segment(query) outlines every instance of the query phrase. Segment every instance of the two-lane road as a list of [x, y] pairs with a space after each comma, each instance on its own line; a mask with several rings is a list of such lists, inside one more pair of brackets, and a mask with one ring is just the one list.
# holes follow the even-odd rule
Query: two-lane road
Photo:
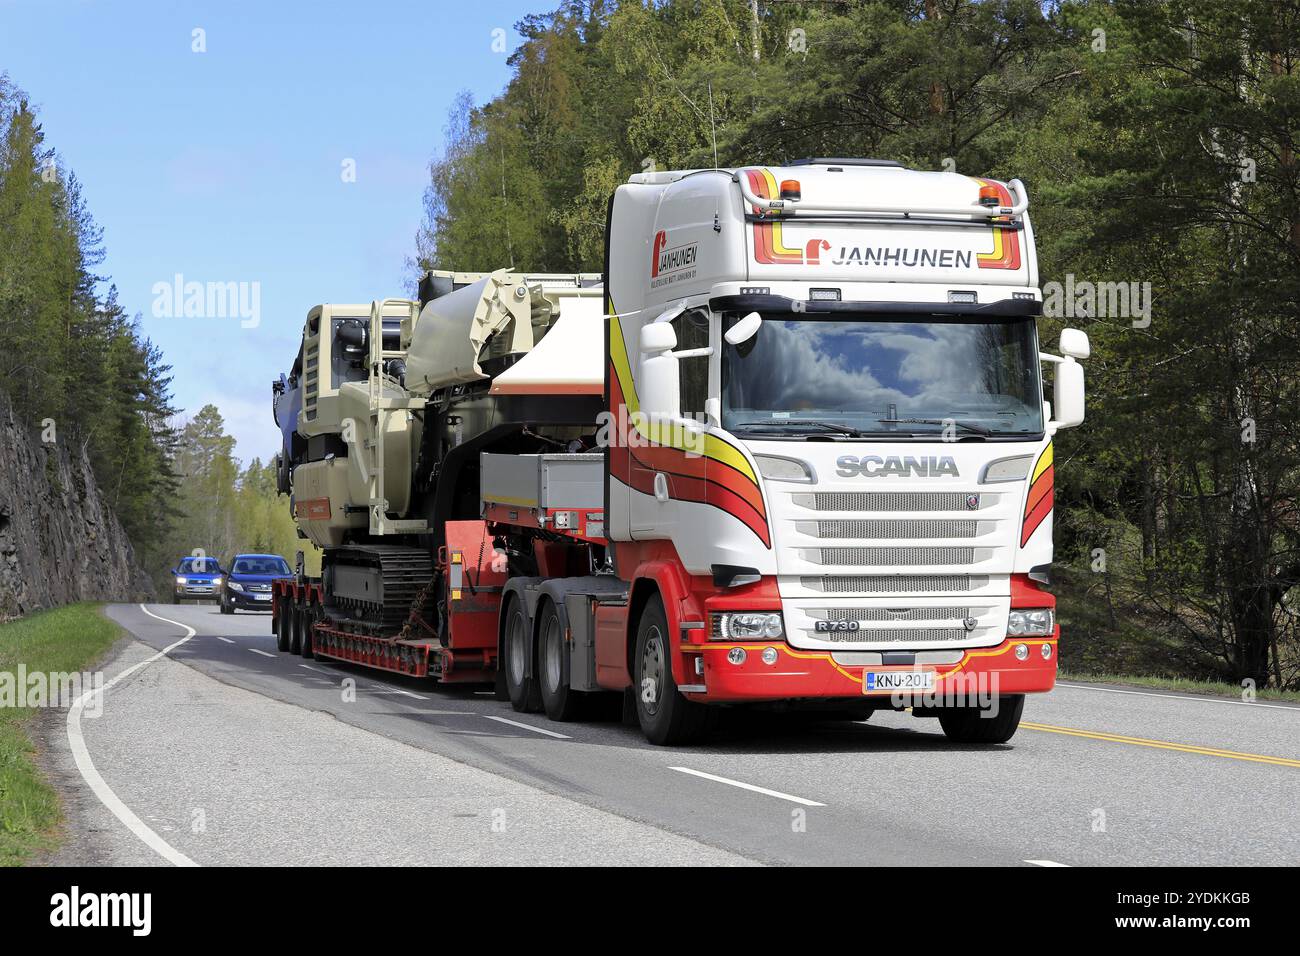
[[949, 744], [935, 723], [905, 714], [877, 714], [866, 724], [752, 717], [733, 720], [704, 746], [681, 750], [650, 747], [636, 729], [613, 722], [556, 724], [537, 714], [519, 715], [482, 687], [452, 689], [276, 652], [266, 615], [221, 616], [213, 606], [113, 606], [108, 613], [139, 639], [105, 668], [108, 679], [195, 632], [194, 636], [107, 689], [102, 716], [79, 721], [86, 752], [111, 796], [142, 824], [132, 830], [88, 784], [57, 732], [46, 741], [65, 788], [74, 795], [74, 841], [58, 861], [155, 862], [180, 858], [201, 864], [519, 862], [934, 864], [1294, 864], [1300, 861], [1300, 707], [1211, 699], [1130, 689], [1066, 685], [1028, 702], [1021, 731], [1004, 747], [970, 748]]

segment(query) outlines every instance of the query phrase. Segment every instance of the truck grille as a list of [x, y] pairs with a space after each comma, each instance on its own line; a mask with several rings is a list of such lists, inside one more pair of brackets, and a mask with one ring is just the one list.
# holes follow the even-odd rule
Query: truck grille
[[891, 566], [969, 565], [975, 562], [974, 547], [916, 546], [903, 547], [838, 547], [806, 549], [808, 560], [823, 565], [846, 565], [872, 567]]
[[818, 511], [891, 512], [935, 512], [939, 511], [962, 512], [974, 509], [968, 507], [967, 494], [963, 492], [819, 492], [792, 495], [795, 504]]
[[930, 607], [901, 609], [897, 610], [886, 608], [861, 607], [849, 608], [812, 609], [808, 611], [809, 615], [832, 621], [887, 622], [899, 623], [904, 622], [946, 620], [963, 620], [971, 616], [970, 609], [966, 607]]
[[965, 593], [984, 588], [989, 580], [987, 575], [952, 574], [948, 575], [843, 575], [805, 576], [800, 579], [801, 587], [829, 594], [861, 594], [868, 595], [891, 594]]
[[935, 643], [965, 641], [969, 639], [969, 633], [963, 628], [928, 628], [886, 628], [861, 630], [854, 632], [840, 632], [820, 633], [816, 635], [818, 640], [827, 642], [860, 644], [867, 643]]
[[978, 521], [971, 519], [841, 519], [803, 522], [796, 522], [797, 531], [824, 539], [936, 539], [975, 538], [978, 531]]

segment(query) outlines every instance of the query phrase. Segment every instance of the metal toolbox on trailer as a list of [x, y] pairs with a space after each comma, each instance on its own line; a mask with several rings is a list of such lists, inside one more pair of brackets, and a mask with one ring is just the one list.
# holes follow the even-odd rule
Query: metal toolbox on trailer
[[495, 504], [541, 512], [560, 509], [604, 509], [604, 455], [599, 453], [520, 455], [482, 453], [480, 457], [480, 497], [482, 506]]

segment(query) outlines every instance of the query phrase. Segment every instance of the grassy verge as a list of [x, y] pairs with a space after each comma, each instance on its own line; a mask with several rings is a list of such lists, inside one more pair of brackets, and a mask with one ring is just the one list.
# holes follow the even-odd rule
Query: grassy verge
[[79, 673], [90, 669], [120, 634], [120, 628], [101, 614], [96, 604], [77, 604], [36, 614], [0, 625], [0, 675], [7, 673], [12, 677], [0, 676], [0, 758], [0, 866], [22, 865], [35, 853], [54, 847], [61, 816], [60, 800], [34, 763], [34, 747], [27, 729], [36, 711], [13, 706], [13, 700], [4, 700], [4, 692], [13, 693], [19, 664], [25, 665], [27, 673]]
[[[1075, 673], [1062, 670], [1059, 677], [1065, 681], [1131, 685], [1137, 687], [1236, 699], [1242, 699], [1242, 689], [1231, 684], [1172, 677], [1091, 672]], [[1275, 700], [1300, 703], [1300, 691], [1280, 690], [1266, 688], [1255, 691], [1258, 700]]]

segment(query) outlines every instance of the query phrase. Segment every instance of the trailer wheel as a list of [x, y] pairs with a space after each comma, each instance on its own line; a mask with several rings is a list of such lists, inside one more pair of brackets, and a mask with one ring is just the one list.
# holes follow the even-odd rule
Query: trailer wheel
[[289, 653], [297, 655], [301, 653], [301, 621], [304, 616], [304, 607], [295, 602], [291, 605], [290, 620], [290, 634]]
[[557, 721], [570, 721], [578, 718], [584, 695], [571, 689], [569, 651], [565, 633], [565, 627], [557, 606], [548, 600], [545, 604], [539, 621], [537, 663], [537, 681], [543, 706], [548, 718]]
[[290, 605], [286, 602], [281, 602], [276, 618], [276, 644], [278, 652], [286, 652], [290, 649], [291, 618]]
[[656, 594], [646, 604], [639, 619], [634, 660], [634, 691], [638, 720], [648, 741], [657, 745], [677, 745], [690, 743], [702, 736], [707, 728], [710, 715], [707, 706], [687, 700], [678, 690], [672, 674], [669, 630], [661, 598]]
[[938, 720], [947, 738], [957, 743], [990, 744], [1005, 743], [1016, 733], [1024, 707], [1025, 695], [1003, 695], [999, 698], [996, 716], [989, 716], [986, 710], [978, 707], [966, 707], [944, 708], [939, 711]]
[[307, 659], [314, 659], [314, 633], [312, 629], [316, 619], [312, 606], [309, 604], [304, 607], [304, 612], [302, 616], [302, 631], [299, 648], [300, 655]]
[[507, 692], [513, 708], [520, 712], [536, 712], [541, 710], [542, 704], [535, 676], [526, 676], [529, 669], [527, 665], [534, 649], [529, 619], [522, 600], [515, 596], [510, 602], [506, 612], [502, 668], [504, 672]]

